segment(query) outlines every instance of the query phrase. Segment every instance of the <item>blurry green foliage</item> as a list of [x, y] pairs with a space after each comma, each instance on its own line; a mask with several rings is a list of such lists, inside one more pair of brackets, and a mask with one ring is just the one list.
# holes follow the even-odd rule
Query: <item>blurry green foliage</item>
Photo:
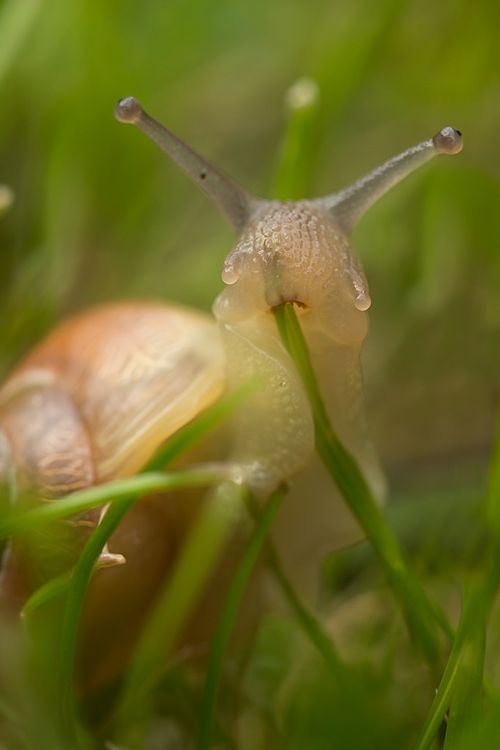
[[[421, 572], [448, 610], [456, 613], [456, 583], [472, 569], [482, 571], [486, 533], [479, 511], [497, 401], [500, 360], [500, 153], [496, 144], [500, 114], [498, 48], [499, 4], [484, 0], [471, 4], [462, 0], [308, 0], [220, 0], [216, 4], [201, 0], [107, 0], [0, 0], [0, 184], [9, 186], [15, 201], [0, 208], [0, 371], [4, 372], [61, 318], [91, 304], [124, 297], [172, 299], [208, 310], [221, 285], [220, 266], [234, 239], [208, 203], [144, 138], [113, 120], [114, 103], [119, 97], [134, 93], [150, 111], [244, 185], [266, 196], [275, 188], [284, 198], [287, 179], [272, 179], [281, 149], [293, 151], [294, 142], [283, 143], [285, 90], [300, 76], [311, 75], [320, 89], [314, 117], [305, 117], [299, 127], [303, 151], [297, 156], [305, 195], [317, 196], [343, 186], [389, 156], [450, 123], [464, 132], [465, 152], [453, 161], [437, 161], [382, 200], [362, 222], [354, 237], [370, 283], [373, 305], [365, 366], [371, 428], [400, 500], [391, 513]], [[240, 710], [235, 731], [240, 748], [365, 748], [366, 736], [335, 691], [315, 657], [307, 654], [290, 670], [290, 659], [307, 651], [294, 624], [271, 621], [263, 629], [236, 697], [223, 699], [219, 741], [229, 748], [235, 702]], [[392, 609], [385, 599], [370, 554], [365, 545], [335, 558], [330, 575], [338, 589], [333, 630], [371, 692], [380, 717], [370, 747], [408, 747], [417, 737], [434, 695], [429, 679], [402, 637]], [[183, 673], [167, 679], [157, 703], [181, 718], [175, 727], [159, 712], [151, 721], [151, 747], [187, 747], [190, 726], [199, 686]], [[486, 660], [491, 695], [482, 739], [463, 730], [460, 747], [487, 748], [498, 733], [498, 608], [493, 610]], [[40, 729], [40, 742], [52, 747], [35, 698], [13, 666], [17, 641], [2, 633], [3, 678]], [[11, 747], [24, 747], [22, 723], [10, 717]], [[0, 703], [0, 725], [13, 709]]]

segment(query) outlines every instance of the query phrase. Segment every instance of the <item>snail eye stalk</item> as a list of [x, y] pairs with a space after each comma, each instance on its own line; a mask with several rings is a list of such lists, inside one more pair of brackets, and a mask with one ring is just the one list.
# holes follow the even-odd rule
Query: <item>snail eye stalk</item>
[[134, 97], [127, 97], [119, 101], [115, 109], [115, 116], [121, 122], [133, 124], [159, 146], [208, 196], [216, 205], [236, 231], [240, 232], [255, 209], [263, 201], [251, 195], [230, 178], [221, 172], [186, 144], [168, 129], [153, 118], [145, 111]]
[[460, 131], [450, 127], [445, 127], [432, 138], [408, 149], [379, 166], [347, 188], [324, 198], [322, 202], [346, 231], [350, 232], [358, 221], [371, 206], [389, 190], [410, 174], [436, 156], [442, 154], [452, 155], [461, 152], [463, 144]]

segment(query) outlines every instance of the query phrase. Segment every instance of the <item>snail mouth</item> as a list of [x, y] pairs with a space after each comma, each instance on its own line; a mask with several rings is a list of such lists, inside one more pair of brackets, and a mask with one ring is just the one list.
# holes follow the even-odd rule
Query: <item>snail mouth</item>
[[274, 305], [270, 307], [269, 312], [273, 313], [276, 309], [286, 304], [291, 304], [298, 310], [303, 312], [309, 309], [309, 305], [301, 300], [294, 298], [286, 298], [284, 297], [279, 303]]

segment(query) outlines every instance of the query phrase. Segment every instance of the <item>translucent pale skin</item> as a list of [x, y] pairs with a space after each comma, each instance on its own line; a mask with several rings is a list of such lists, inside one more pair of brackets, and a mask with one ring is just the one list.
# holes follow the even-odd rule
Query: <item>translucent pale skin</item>
[[367, 433], [364, 411], [360, 365], [360, 350], [367, 331], [366, 309], [369, 299], [365, 280], [344, 233], [324, 207], [305, 201], [300, 203], [268, 204], [259, 210], [244, 230], [235, 250], [226, 259], [223, 278], [233, 283], [221, 293], [214, 306], [214, 313], [221, 327], [226, 353], [228, 373], [231, 384], [243, 382], [257, 372], [264, 378], [263, 386], [239, 414], [234, 457], [242, 466], [245, 480], [263, 496], [284, 479], [292, 479], [292, 492], [285, 500], [272, 532], [281, 554], [287, 560], [295, 581], [302, 579], [309, 592], [322, 558], [330, 551], [359, 539], [361, 534], [331, 480], [314, 457], [314, 428], [309, 404], [295, 367], [281, 342], [272, 309], [283, 302], [295, 302], [332, 423], [343, 443], [357, 458], [376, 495], [381, 497], [383, 483]]

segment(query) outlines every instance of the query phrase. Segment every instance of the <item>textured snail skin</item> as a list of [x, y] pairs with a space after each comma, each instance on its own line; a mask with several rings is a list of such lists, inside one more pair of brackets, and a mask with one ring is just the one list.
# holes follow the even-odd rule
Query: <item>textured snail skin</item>
[[314, 456], [314, 425], [308, 401], [294, 364], [281, 343], [272, 308], [284, 302], [295, 302], [316, 372], [333, 426], [343, 443], [358, 460], [377, 497], [383, 496], [383, 482], [367, 431], [364, 413], [360, 358], [361, 347], [367, 332], [367, 308], [370, 303], [367, 285], [347, 238], [327, 210], [313, 202], [304, 201], [296, 203], [272, 203], [260, 209], [245, 228], [237, 245], [226, 261], [222, 278], [231, 281], [214, 303], [214, 313], [221, 327], [230, 385], [244, 382], [256, 371], [264, 378], [264, 385], [238, 413], [235, 450], [231, 458], [242, 465], [246, 482], [264, 498], [282, 479], [291, 480], [291, 493], [285, 500], [272, 530], [273, 537], [294, 581], [303, 584], [302, 591], [311, 594], [321, 560], [329, 552], [361, 539], [361, 533], [327, 474]]

